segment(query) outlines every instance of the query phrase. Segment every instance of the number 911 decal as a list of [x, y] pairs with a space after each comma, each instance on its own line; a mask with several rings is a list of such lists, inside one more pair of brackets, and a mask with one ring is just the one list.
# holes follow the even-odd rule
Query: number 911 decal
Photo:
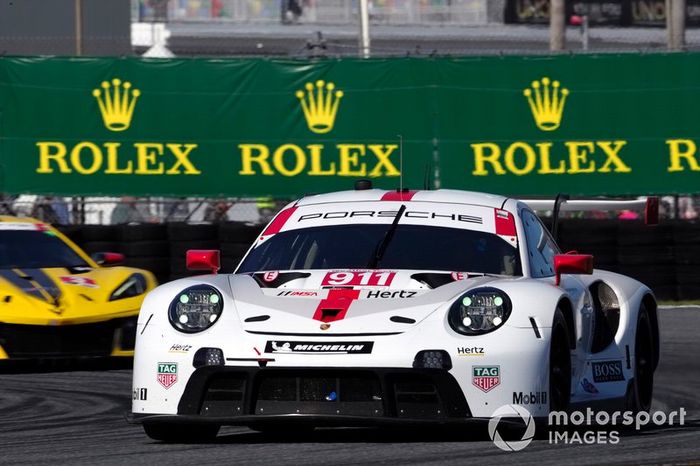
[[321, 284], [323, 286], [390, 286], [396, 274], [395, 272], [379, 271], [344, 271], [342, 272], [328, 272], [324, 277]]

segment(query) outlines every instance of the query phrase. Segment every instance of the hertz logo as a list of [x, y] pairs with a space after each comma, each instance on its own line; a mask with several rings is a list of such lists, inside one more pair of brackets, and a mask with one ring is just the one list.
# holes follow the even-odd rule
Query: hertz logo
[[535, 121], [538, 128], [544, 131], [555, 131], [560, 125], [561, 119], [565, 104], [566, 98], [569, 94], [569, 90], [565, 88], [560, 88], [560, 83], [556, 80], [552, 82], [550, 88], [550, 78], [544, 77], [539, 81], [533, 81], [530, 88], [524, 89], [523, 94], [527, 99]]
[[342, 90], [335, 90], [335, 84], [331, 82], [326, 83], [322, 80], [318, 80], [315, 84], [309, 82], [305, 86], [306, 92], [299, 90], [296, 92], [296, 96], [300, 101], [303, 112], [308, 126], [311, 131], [318, 134], [322, 134], [330, 132], [333, 128], [340, 100], [344, 95]]
[[130, 82], [123, 82], [119, 79], [114, 79], [110, 82], [104, 80], [101, 85], [103, 90], [97, 89], [93, 89], [93, 95], [97, 100], [104, 123], [107, 129], [111, 131], [123, 131], [129, 128], [137, 99], [140, 95], [139, 89], [131, 89], [132, 86]]

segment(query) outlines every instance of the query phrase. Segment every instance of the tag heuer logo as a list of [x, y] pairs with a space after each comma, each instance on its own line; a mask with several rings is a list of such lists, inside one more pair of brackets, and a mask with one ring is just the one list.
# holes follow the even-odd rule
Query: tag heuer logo
[[177, 382], [177, 363], [169, 363], [158, 363], [158, 367], [157, 380], [163, 387], [167, 389]]
[[484, 392], [488, 392], [492, 389], [500, 384], [500, 366], [472, 366], [472, 384]]

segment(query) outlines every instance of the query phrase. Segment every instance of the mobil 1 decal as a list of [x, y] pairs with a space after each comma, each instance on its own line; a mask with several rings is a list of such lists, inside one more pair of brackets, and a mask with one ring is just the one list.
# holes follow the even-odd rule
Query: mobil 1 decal
[[607, 361], [592, 362], [592, 367], [593, 381], [599, 383], [621, 381], [625, 380], [621, 361], [617, 360], [613, 360]]

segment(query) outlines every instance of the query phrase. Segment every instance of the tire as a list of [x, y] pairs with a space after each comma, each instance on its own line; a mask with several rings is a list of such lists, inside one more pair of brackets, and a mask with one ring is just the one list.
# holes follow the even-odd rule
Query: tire
[[221, 259], [221, 271], [219, 272], [226, 273], [232, 273], [241, 261], [243, 256], [223, 256]]
[[60, 232], [66, 236], [71, 240], [77, 244], [80, 244], [83, 240], [81, 232], [84, 226], [78, 225], [64, 225], [57, 228]]
[[171, 258], [182, 259], [184, 262], [187, 250], [196, 249], [205, 249], [209, 250], [214, 249], [219, 249], [219, 243], [215, 240], [198, 240], [196, 241], [171, 241], [169, 245], [169, 253]]
[[120, 240], [125, 242], [148, 241], [165, 240], [167, 237], [167, 227], [163, 224], [140, 224], [132, 225], [128, 224], [119, 226], [119, 236]]
[[198, 425], [176, 424], [152, 423], [144, 423], [143, 426], [146, 435], [152, 439], [169, 443], [191, 443], [208, 442], [213, 441], [216, 437], [220, 428], [218, 425]]
[[634, 372], [634, 378], [630, 383], [631, 387], [628, 392], [628, 409], [635, 413], [642, 412], [649, 412], [653, 396], [654, 371], [655, 359], [655, 349], [654, 336], [651, 321], [646, 307], [642, 304], [639, 310], [635, 335]]
[[170, 271], [170, 260], [166, 257], [127, 257], [124, 265], [131, 267], [143, 269], [150, 271], [156, 275], [167, 275]]
[[262, 231], [264, 225], [250, 225], [245, 223], [233, 222], [226, 222], [219, 225], [219, 240], [223, 242], [230, 242], [250, 244], [255, 240]]
[[550, 343], [549, 376], [550, 411], [567, 411], [569, 407], [571, 394], [571, 349], [568, 325], [560, 308], [555, 309], [552, 327], [552, 334]]
[[167, 235], [169, 240], [174, 241], [189, 241], [216, 240], [218, 237], [218, 225], [204, 224], [170, 223], [167, 227]]
[[124, 254], [128, 257], [145, 257], [149, 256], [154, 257], [166, 257], [170, 255], [169, 242], [162, 240], [146, 240], [142, 241], [124, 242], [122, 249]]
[[98, 241], [114, 241], [118, 240], [118, 227], [114, 225], [84, 225], [80, 233], [84, 242]]
[[89, 255], [98, 252], [121, 252], [121, 244], [117, 242], [113, 241], [89, 241], [85, 242], [81, 245], [83, 250]]
[[243, 244], [239, 243], [224, 242], [220, 244], [220, 249], [222, 257], [228, 256], [243, 257], [247, 252], [250, 247], [250, 243]]

